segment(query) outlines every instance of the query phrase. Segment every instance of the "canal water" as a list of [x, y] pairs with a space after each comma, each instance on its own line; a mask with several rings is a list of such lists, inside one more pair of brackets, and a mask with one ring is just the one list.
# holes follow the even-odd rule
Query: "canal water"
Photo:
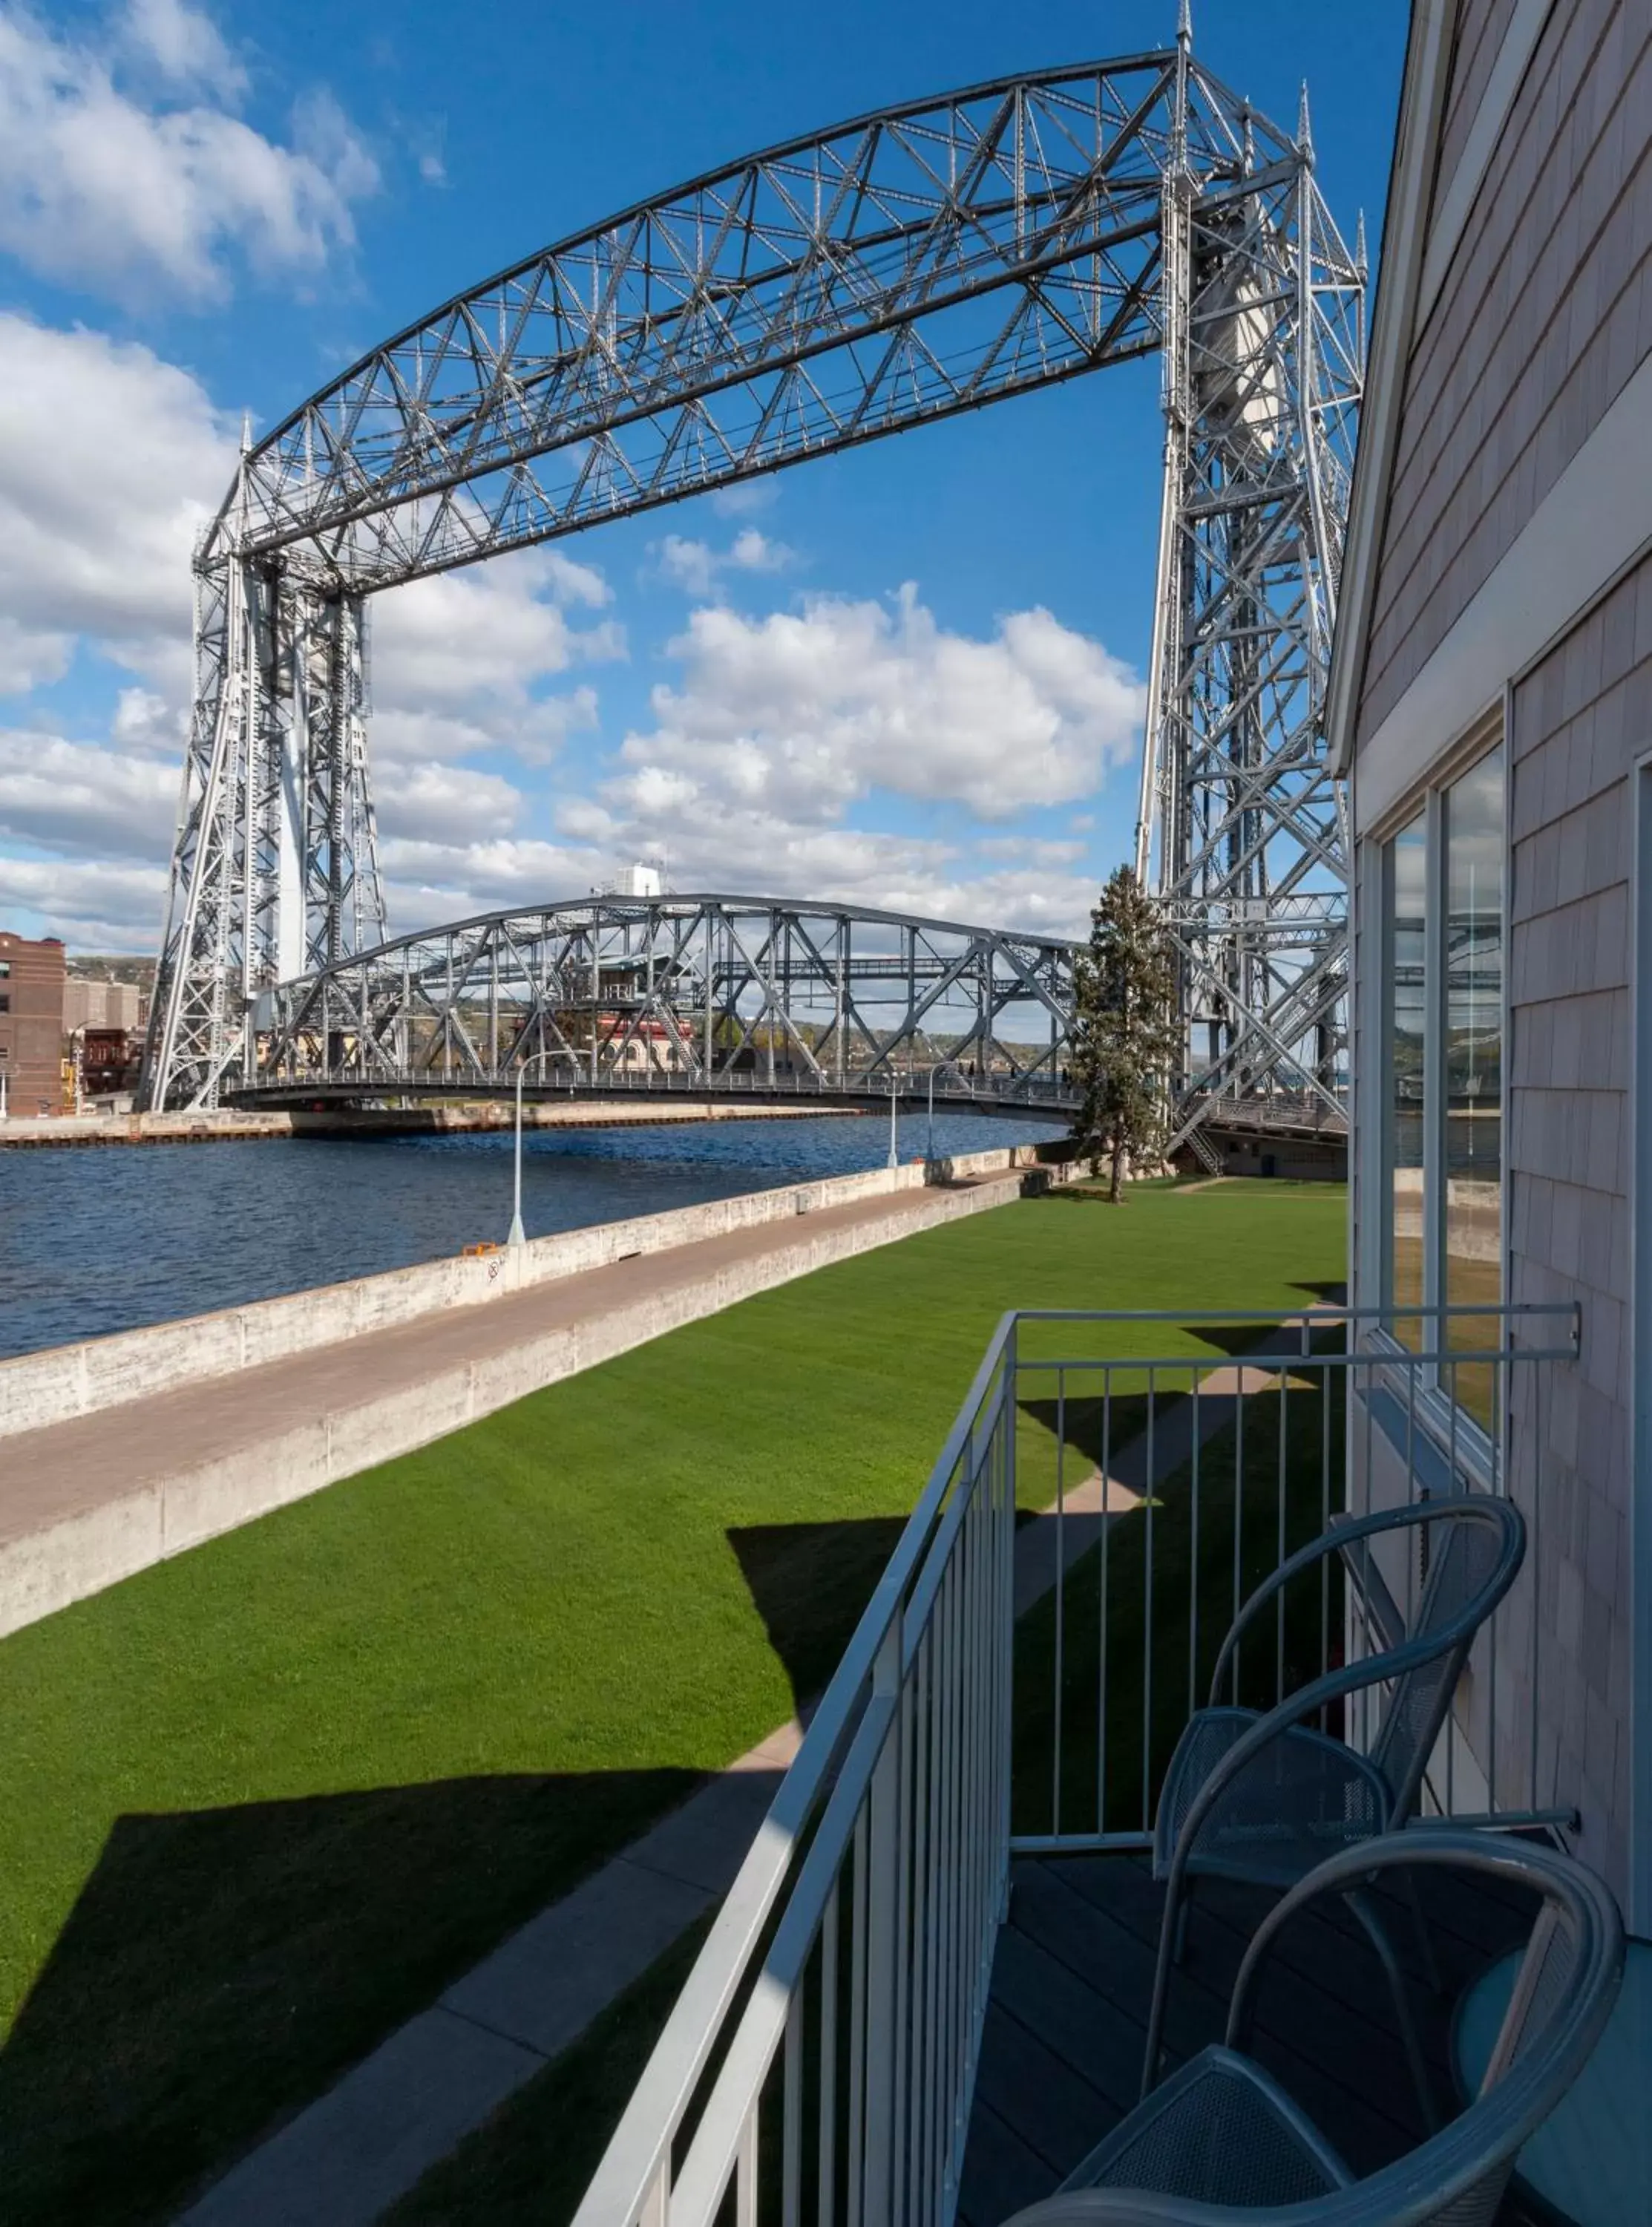
[[[505, 1240], [511, 1214], [512, 1139], [507, 1133], [387, 1139], [297, 1139], [136, 1146], [0, 1149], [0, 1357], [240, 1304], [455, 1254], [469, 1242]], [[524, 1139], [523, 1219], [531, 1237], [885, 1164], [890, 1137], [886, 1118], [836, 1116], [814, 1120], [745, 1120], [646, 1128], [528, 1133]], [[966, 1114], [936, 1114], [936, 1152], [963, 1152], [1061, 1135], [1062, 1126]], [[900, 1121], [901, 1158], [919, 1155], [928, 1142], [926, 1114]]]

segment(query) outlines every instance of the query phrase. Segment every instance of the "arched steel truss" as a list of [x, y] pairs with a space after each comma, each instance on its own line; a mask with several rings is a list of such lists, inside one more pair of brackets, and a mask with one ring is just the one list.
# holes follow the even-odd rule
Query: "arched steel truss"
[[1344, 832], [1318, 729], [1362, 358], [1363, 259], [1344, 248], [1317, 191], [1304, 117], [1293, 137], [1266, 121], [1196, 63], [1185, 16], [1166, 50], [998, 81], [876, 113], [741, 161], [528, 258], [379, 347], [250, 450], [197, 557], [197, 685], [144, 1084], [146, 1103], [207, 1104], [248, 1075], [246, 1011], [263, 991], [381, 941], [386, 928], [367, 762], [367, 597], [384, 589], [1163, 348], [1168, 446], [1141, 839], [1179, 939], [1189, 1031], [1184, 1092], [1250, 1090], [1277, 1073], [1329, 1094], [1340, 1037], [1345, 880]]
[[1062, 941], [830, 904], [705, 894], [638, 899], [600, 896], [482, 917], [392, 942], [261, 995], [250, 1014], [249, 1069], [238, 1099], [380, 1098], [507, 1088], [519, 1073], [541, 1087], [866, 1099], [934, 1093], [938, 1100], [1065, 1110], [1074, 1101], [1064, 1071], [1076, 946]]

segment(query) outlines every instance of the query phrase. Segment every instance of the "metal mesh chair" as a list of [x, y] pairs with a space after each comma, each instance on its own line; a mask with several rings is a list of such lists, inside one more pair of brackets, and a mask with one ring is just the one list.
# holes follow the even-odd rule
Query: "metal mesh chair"
[[[1471, 1493], [1341, 1522], [1285, 1561], [1246, 1601], [1222, 1643], [1211, 1683], [1211, 1704], [1190, 1720], [1169, 1764], [1155, 1821], [1153, 1872], [1166, 1891], [1142, 2081], [1144, 2097], [1158, 2078], [1170, 1981], [1191, 1882], [1202, 1874], [1283, 1890], [1339, 1847], [1363, 1843], [1416, 1811], [1425, 1770], [1477, 1633], [1512, 1585], [1524, 1555], [1525, 1528], [1517, 1509], [1505, 1500]], [[1371, 1542], [1384, 1535], [1420, 1531], [1428, 1550], [1427, 1572], [1410, 1626], [1393, 1644], [1307, 1682], [1265, 1713], [1217, 1703], [1245, 1631], [1292, 1580], [1335, 1554], [1372, 1586]], [[1433, 2107], [1397, 1963], [1375, 1911], [1355, 1886], [1346, 1897], [1387, 1970], [1406, 2048], [1426, 2115]], [[1364, 1754], [1301, 1721], [1360, 1692], [1382, 1688], [1388, 1691], [1377, 1732]]]
[[[1584, 2066], [1610, 2016], [1623, 1971], [1623, 1924], [1611, 1894], [1591, 1871], [1553, 1850], [1456, 1828], [1432, 1828], [1387, 1834], [1363, 1847], [1340, 1851], [1297, 1885], [1266, 1918], [1245, 1956], [1230, 2000], [1226, 2045], [1208, 2048], [1155, 2090], [1073, 2173], [1056, 2196], [1015, 2216], [1009, 2227], [1490, 2227], [1522, 2144], [1546, 2119]], [[1489, 1875], [1535, 1892], [1540, 1900], [1504, 2022], [1477, 2096], [1452, 2123], [1379, 2173], [1356, 2182], [1331, 2145], [1276, 2081], [1243, 2053], [1260, 1972], [1279, 1932], [1309, 1903], [1329, 1893], [1344, 1896], [1392, 1867], [1421, 1866]]]

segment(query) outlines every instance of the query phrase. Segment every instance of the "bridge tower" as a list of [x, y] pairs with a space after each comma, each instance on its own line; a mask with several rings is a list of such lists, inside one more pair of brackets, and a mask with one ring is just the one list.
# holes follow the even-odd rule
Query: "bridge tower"
[[255, 1080], [275, 985], [345, 964], [386, 939], [367, 750], [368, 599], [386, 589], [1159, 351], [1166, 443], [1136, 865], [1164, 903], [1178, 949], [1186, 1054], [1178, 1082], [1177, 1134], [1191, 1141], [1226, 1097], [1299, 1089], [1334, 1107], [1345, 1035], [1347, 846], [1343, 801], [1326, 761], [1321, 720], [1363, 369], [1364, 255], [1344, 247], [1317, 188], [1305, 101], [1294, 133], [1274, 125], [1197, 62], [1185, 3], [1173, 47], [1003, 80], [885, 110], [749, 157], [538, 252], [381, 344], [243, 453], [236, 480], [196, 554], [196, 690], [141, 1094], [145, 1105], [206, 1106]]
[[[196, 565], [196, 686], [173, 864], [170, 904], [146, 1052], [146, 1075], [191, 1077], [194, 1103], [213, 1103], [225, 1074], [247, 1065], [243, 1035], [259, 992], [382, 941], [386, 925], [367, 764], [367, 614], [366, 598], [305, 552], [261, 556], [247, 546], [246, 437], [242, 465], [220, 545]], [[164, 1094], [150, 1087], [147, 1102], [164, 1103]]]
[[1160, 898], [1177, 949], [1184, 1051], [1173, 1139], [1215, 1165], [1198, 1132], [1223, 1100], [1298, 1090], [1337, 1113], [1346, 1046], [1348, 837], [1343, 796], [1327, 761], [1323, 718], [1364, 361], [1363, 233], [1350, 257], [1317, 192], [1306, 86], [1289, 152], [1259, 163], [1253, 115], [1239, 111], [1240, 143], [1228, 163], [1199, 161], [1187, 133], [1191, 38], [1184, 4], [1178, 41], [1181, 81], [1163, 184], [1162, 400], [1166, 430], [1164, 488], [1135, 864], [1138, 878]]

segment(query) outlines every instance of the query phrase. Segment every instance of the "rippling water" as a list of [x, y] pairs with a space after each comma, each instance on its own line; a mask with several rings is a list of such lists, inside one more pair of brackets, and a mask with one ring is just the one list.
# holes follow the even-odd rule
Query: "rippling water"
[[[497, 1133], [362, 1141], [322, 1138], [185, 1145], [0, 1150], [0, 1357], [456, 1254], [468, 1242], [505, 1239], [511, 1211], [511, 1137]], [[524, 1139], [524, 1223], [529, 1237], [698, 1203], [797, 1179], [879, 1167], [888, 1154], [888, 1123], [879, 1117], [756, 1120], [625, 1130], [529, 1133]], [[1058, 1135], [1060, 1126], [982, 1116], [936, 1114], [936, 1150], [960, 1152]], [[922, 1114], [901, 1120], [902, 1158], [923, 1151], [928, 1125]]]

